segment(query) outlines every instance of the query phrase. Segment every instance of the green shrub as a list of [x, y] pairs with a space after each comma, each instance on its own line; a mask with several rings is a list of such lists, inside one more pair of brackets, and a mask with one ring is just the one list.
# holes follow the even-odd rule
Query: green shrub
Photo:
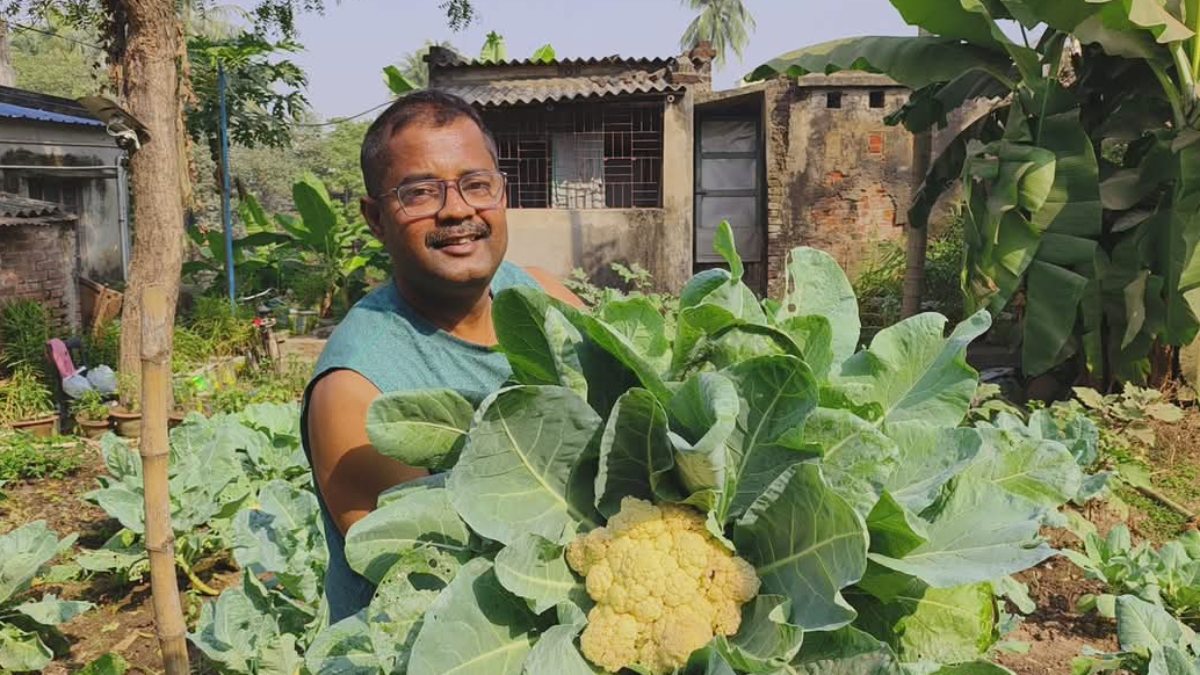
[[873, 332], [898, 321], [900, 316], [905, 260], [904, 249], [894, 242], [889, 241], [880, 243], [876, 253], [861, 270], [853, 283], [859, 302], [859, 307], [864, 329], [870, 328]]
[[965, 318], [963, 294], [961, 288], [961, 276], [964, 246], [961, 226], [956, 223], [946, 233], [928, 242], [923, 291], [923, 308], [943, 314], [952, 322], [960, 321]]
[[10, 370], [22, 366], [32, 367], [43, 378], [49, 378], [49, 366], [45, 357], [45, 345], [51, 338], [51, 332], [49, 315], [44, 306], [38, 302], [27, 300], [18, 300], [5, 304], [0, 311], [0, 362]]
[[84, 465], [85, 451], [79, 443], [67, 438], [44, 438], [21, 432], [0, 432], [0, 481], [48, 478], [63, 478], [75, 473]]
[[215, 357], [226, 357], [245, 353], [254, 343], [256, 336], [252, 321], [254, 317], [251, 309], [243, 307], [231, 307], [227, 298], [214, 296], [200, 296], [191, 312], [175, 328], [173, 368], [176, 372], [187, 372]]
[[103, 397], [97, 390], [91, 389], [84, 392], [79, 398], [72, 402], [71, 408], [72, 414], [88, 420], [99, 421], [108, 419], [109, 413], [109, 407], [105, 402]]
[[621, 263], [615, 262], [609, 266], [612, 273], [621, 279], [622, 288], [598, 284], [592, 280], [584, 270], [575, 268], [563, 283], [590, 307], [600, 313], [607, 304], [633, 298], [644, 298], [661, 314], [670, 320], [678, 309], [678, 298], [665, 294], [655, 293], [653, 277], [650, 272], [636, 262], [627, 266]]
[[189, 328], [177, 325], [174, 329], [172, 360], [172, 371], [178, 373], [188, 373], [203, 364], [205, 360], [211, 356], [214, 350], [207, 340]]
[[103, 324], [96, 335], [87, 334], [83, 337], [84, 355], [89, 366], [94, 367], [101, 364], [109, 366], [115, 370], [119, 366], [120, 358], [120, 340], [121, 330], [119, 319]]
[[314, 310], [319, 308], [332, 282], [327, 275], [318, 272], [304, 271], [299, 272], [289, 275], [288, 282], [295, 304], [299, 309]]
[[218, 385], [213, 392], [210, 403], [213, 413], [235, 413], [252, 404], [263, 403], [285, 403], [299, 401], [311, 375], [311, 364], [295, 358], [289, 358], [283, 363], [278, 374], [268, 363], [260, 366], [249, 367], [240, 373], [236, 381], [227, 385]]
[[[862, 270], [853, 284], [859, 303], [865, 338], [882, 328], [894, 324], [900, 320], [906, 262], [905, 252], [901, 242], [882, 242], [875, 256]], [[964, 319], [964, 306], [960, 283], [963, 250], [962, 227], [956, 221], [941, 235], [928, 241], [922, 296], [921, 310], [937, 312], [944, 315], [953, 323]]]
[[36, 371], [29, 367], [22, 365], [14, 369], [11, 377], [0, 385], [0, 424], [17, 422], [40, 417], [54, 412], [54, 401], [53, 396]]

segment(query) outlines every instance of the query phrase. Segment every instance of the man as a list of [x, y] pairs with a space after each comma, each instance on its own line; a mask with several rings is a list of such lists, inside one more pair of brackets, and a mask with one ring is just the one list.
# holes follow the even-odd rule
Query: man
[[376, 289], [353, 307], [325, 347], [306, 392], [302, 421], [304, 444], [318, 488], [330, 557], [325, 586], [333, 622], [351, 615], [369, 604], [374, 587], [348, 567], [344, 554], [344, 534], [350, 526], [372, 510], [381, 491], [425, 475], [425, 471], [385, 457], [372, 448], [365, 429], [368, 406], [380, 393], [450, 387], [476, 403], [500, 387], [511, 374], [505, 357], [492, 349], [497, 341], [491, 315], [493, 293], [514, 286], [541, 286], [547, 293], [579, 307], [580, 301], [558, 281], [537, 269], [524, 270], [503, 260], [507, 246], [505, 177], [498, 170], [496, 147], [475, 109], [460, 98], [430, 89], [397, 100], [374, 121], [362, 143], [361, 165], [368, 196], [362, 199], [361, 212], [390, 255], [394, 282]]

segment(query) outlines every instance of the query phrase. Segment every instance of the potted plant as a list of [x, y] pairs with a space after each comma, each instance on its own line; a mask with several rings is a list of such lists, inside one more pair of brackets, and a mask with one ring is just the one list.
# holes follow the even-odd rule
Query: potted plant
[[174, 404], [168, 416], [168, 422], [169, 428], [173, 428], [181, 424], [190, 412], [203, 412], [199, 396], [197, 379], [189, 377], [177, 378], [173, 382], [173, 394]]
[[128, 438], [140, 438], [142, 416], [136, 388], [132, 379], [128, 374], [123, 373], [118, 376], [118, 392], [120, 403], [110, 410], [110, 416], [118, 436]]
[[88, 390], [72, 403], [72, 412], [76, 422], [83, 436], [90, 439], [99, 438], [111, 428], [110, 410], [102, 395], [97, 390]]
[[50, 436], [54, 434], [58, 420], [52, 394], [33, 369], [27, 366], [20, 366], [14, 369], [9, 380], [0, 384], [0, 423], [7, 425], [14, 429], [28, 432], [40, 436]]

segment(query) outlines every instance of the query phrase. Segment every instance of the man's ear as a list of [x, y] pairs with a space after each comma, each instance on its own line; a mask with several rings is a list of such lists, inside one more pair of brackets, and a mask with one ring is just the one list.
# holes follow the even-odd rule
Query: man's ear
[[371, 231], [382, 243], [383, 239], [383, 229], [380, 223], [380, 219], [381, 215], [380, 211], [381, 205], [377, 200], [371, 197], [362, 197], [360, 200], [360, 211], [367, 223]]

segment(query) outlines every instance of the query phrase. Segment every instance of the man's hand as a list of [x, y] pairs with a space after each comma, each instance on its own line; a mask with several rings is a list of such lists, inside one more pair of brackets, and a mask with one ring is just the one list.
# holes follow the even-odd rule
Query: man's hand
[[313, 388], [309, 401], [307, 427], [311, 459], [320, 492], [338, 528], [344, 535], [350, 526], [376, 508], [377, 496], [388, 488], [427, 475], [424, 469], [410, 467], [381, 454], [372, 447], [366, 432], [366, 419], [369, 406], [380, 394], [379, 390], [360, 374], [349, 370], [336, 370], [322, 377]]

